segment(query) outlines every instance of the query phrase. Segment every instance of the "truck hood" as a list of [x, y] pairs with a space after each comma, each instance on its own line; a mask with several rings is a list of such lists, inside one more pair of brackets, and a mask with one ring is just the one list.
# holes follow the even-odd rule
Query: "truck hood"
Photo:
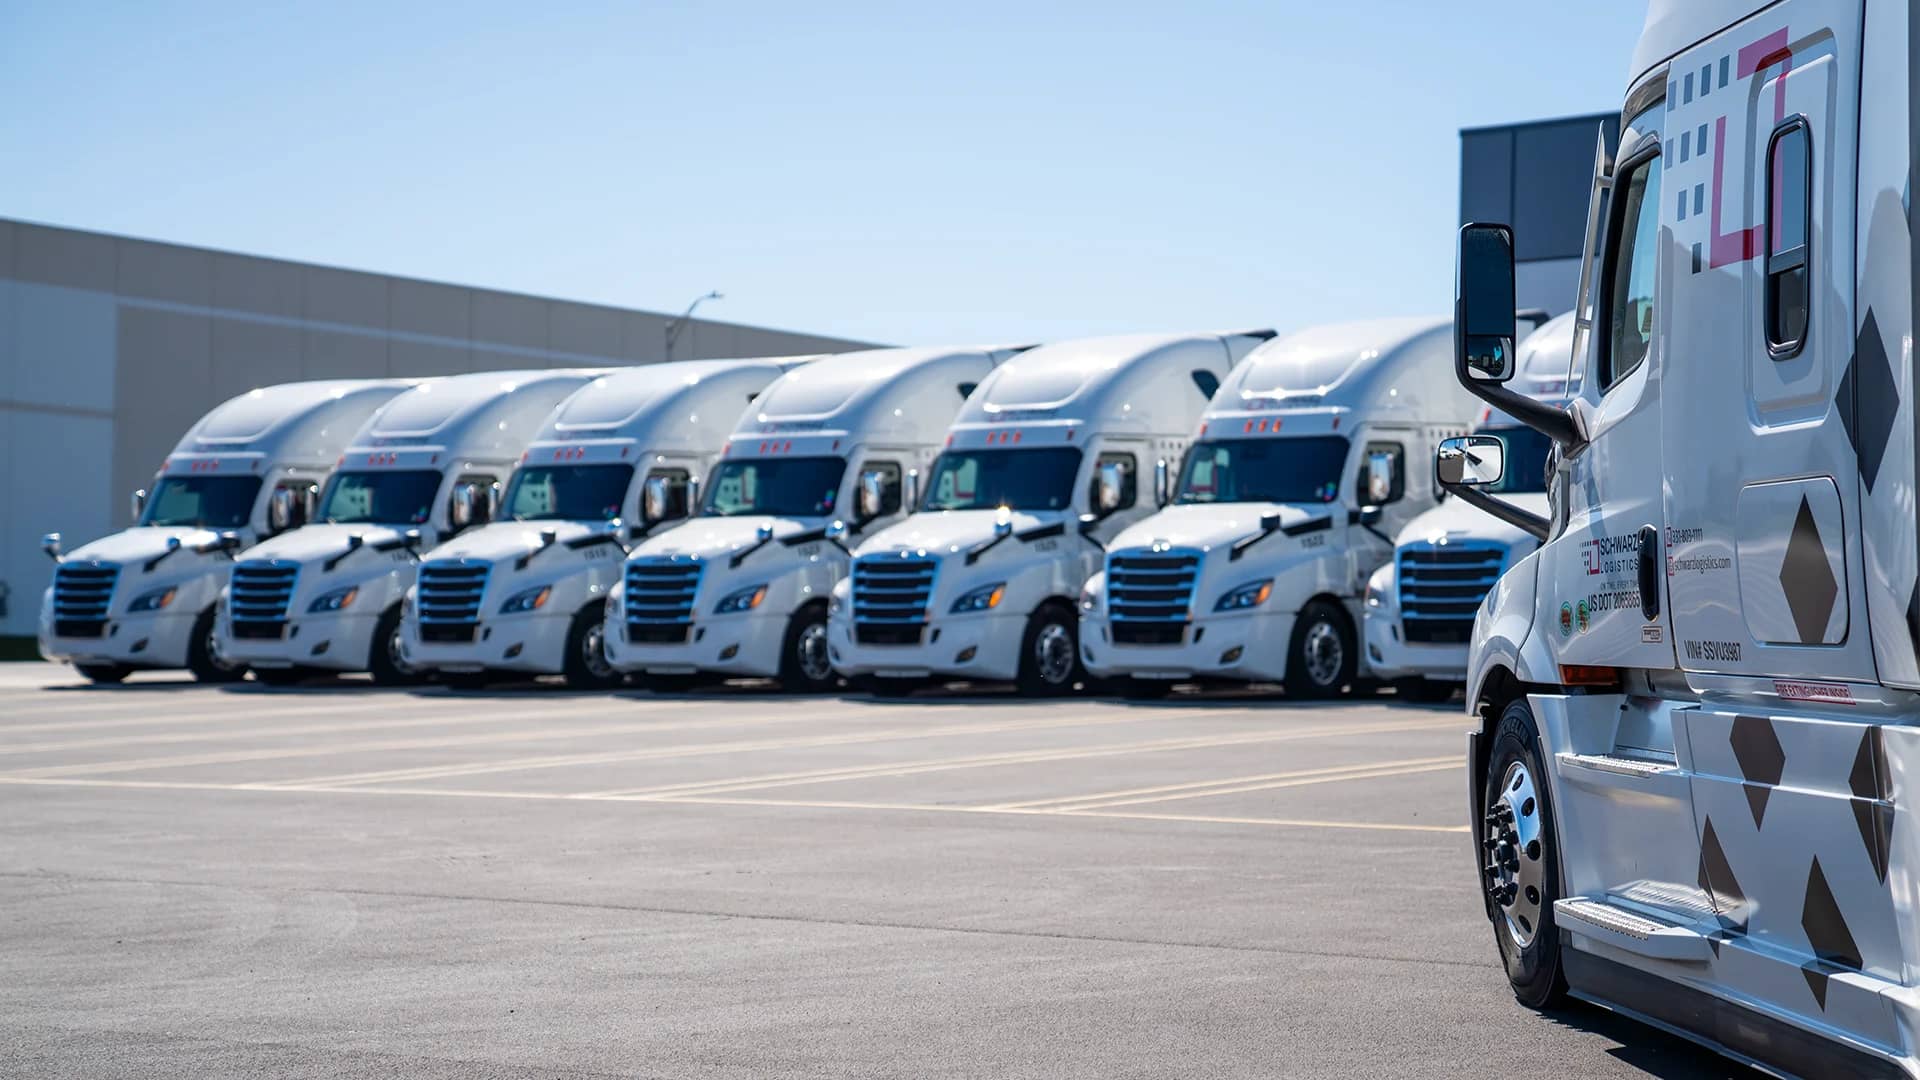
[[123, 566], [142, 563], [165, 553], [169, 538], [177, 539], [182, 548], [155, 570], [176, 568], [197, 557], [191, 549], [211, 544], [217, 541], [219, 533], [212, 530], [187, 527], [136, 527], [102, 537], [62, 555], [61, 561], [115, 563]]
[[[1405, 526], [1396, 539], [1396, 546], [1412, 543], [1470, 539], [1498, 542], [1510, 547], [1523, 543], [1531, 546], [1534, 540], [1529, 534], [1478, 509], [1457, 498], [1448, 498], [1437, 506], [1423, 513]], [[1525, 511], [1544, 516], [1549, 512], [1547, 495], [1543, 493], [1522, 493], [1510, 495], [1495, 496]]]
[[604, 532], [605, 524], [565, 520], [539, 520], [535, 521], [498, 521], [463, 533], [421, 555], [422, 562], [443, 559], [462, 559], [494, 562], [526, 555], [541, 547], [541, 533], [549, 530], [556, 533], [556, 545]]
[[399, 527], [376, 524], [342, 524], [322, 523], [309, 525], [283, 533], [245, 551], [243, 558], [247, 560], [279, 560], [302, 563], [336, 557], [346, 550], [351, 536], [358, 535], [366, 546], [396, 540], [406, 531]]
[[754, 515], [746, 516], [695, 518], [668, 531], [647, 539], [630, 551], [633, 556], [691, 555], [702, 558], [714, 558], [758, 543], [758, 530], [764, 525], [772, 528], [774, 541], [823, 528], [821, 523], [814, 519]]
[[[856, 556], [881, 552], [908, 550], [947, 553], [992, 540], [999, 510], [967, 510], [916, 513], [865, 538], [854, 551]], [[1067, 520], [1066, 513], [1054, 511], [1041, 513], [1011, 512], [1012, 529], [1015, 534]]]
[[[1125, 529], [1107, 545], [1109, 550], [1151, 547], [1157, 545], [1204, 550], [1230, 544], [1260, 531], [1260, 519], [1266, 514], [1279, 513], [1282, 531], [1326, 519], [1332, 526], [1345, 526], [1349, 511], [1345, 506], [1337, 503], [1303, 505], [1264, 503], [1221, 503], [1171, 506]], [[1266, 545], [1285, 540], [1284, 535], [1268, 538]]]

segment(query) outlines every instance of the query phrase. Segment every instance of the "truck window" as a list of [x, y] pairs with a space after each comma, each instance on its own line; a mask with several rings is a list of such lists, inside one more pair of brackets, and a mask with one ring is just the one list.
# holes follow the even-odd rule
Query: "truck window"
[[1054, 447], [1030, 449], [985, 449], [943, 452], [933, 466], [920, 509], [933, 511], [987, 509], [1003, 506], [1018, 510], [1062, 510], [1071, 505], [1073, 482], [1082, 457], [1080, 449]]
[[348, 471], [335, 473], [322, 499], [319, 519], [326, 522], [407, 525], [427, 523], [442, 478], [437, 470], [393, 470], [389, 471]]
[[1765, 324], [1769, 354], [1777, 361], [1797, 356], [1804, 344], [1810, 319], [1810, 288], [1811, 142], [1806, 118], [1797, 115], [1776, 128], [1769, 146], [1766, 204], [1769, 223], [1769, 245], [1766, 259]]
[[1207, 440], [1196, 443], [1188, 453], [1176, 501], [1182, 504], [1246, 502], [1303, 503], [1329, 503], [1337, 500], [1351, 444], [1340, 436], [1297, 436]]
[[506, 500], [504, 515], [511, 520], [540, 520], [605, 521], [621, 516], [622, 504], [633, 475], [633, 466], [625, 464], [583, 464], [550, 466], [524, 466], [514, 473]]
[[1110, 452], [1101, 454], [1097, 460], [1095, 473], [1090, 483], [1088, 495], [1088, 506], [1097, 506], [1098, 476], [1098, 466], [1115, 462], [1124, 465], [1124, 477], [1121, 500], [1118, 509], [1125, 509], [1135, 506], [1137, 499], [1137, 461], [1134, 455], [1129, 453]]
[[843, 457], [798, 457], [724, 461], [714, 470], [702, 511], [709, 516], [768, 515], [802, 517], [819, 517], [833, 514], [846, 464]]
[[157, 483], [153, 496], [149, 500], [141, 524], [147, 526], [227, 529], [247, 526], [262, 480], [254, 476], [188, 476], [166, 476]]
[[1600, 351], [1600, 385], [1603, 392], [1637, 367], [1647, 356], [1655, 331], [1655, 272], [1658, 256], [1658, 212], [1661, 184], [1661, 159], [1657, 154], [1638, 165], [1615, 188], [1620, 197], [1615, 208], [1617, 228], [1611, 234], [1619, 238], [1611, 256], [1603, 301], [1607, 314], [1604, 325], [1607, 336]]

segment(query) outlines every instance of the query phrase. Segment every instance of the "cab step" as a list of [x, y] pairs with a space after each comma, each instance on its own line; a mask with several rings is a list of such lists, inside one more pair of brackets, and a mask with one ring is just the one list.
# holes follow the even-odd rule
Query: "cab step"
[[1569, 933], [1615, 946], [1641, 956], [1685, 962], [1705, 962], [1713, 957], [1711, 945], [1706, 936], [1688, 927], [1664, 921], [1600, 899], [1576, 897], [1556, 901], [1554, 907], [1557, 924]]

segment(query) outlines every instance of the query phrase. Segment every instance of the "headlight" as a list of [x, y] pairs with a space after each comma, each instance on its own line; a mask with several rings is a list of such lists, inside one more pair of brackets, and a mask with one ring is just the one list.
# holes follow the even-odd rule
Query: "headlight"
[[714, 614], [723, 614], [749, 611], [757, 607], [764, 599], [768, 588], [764, 583], [733, 592], [721, 599], [714, 609]]
[[1221, 596], [1215, 606], [1214, 611], [1229, 611], [1249, 609], [1261, 605], [1271, 593], [1272, 583], [1270, 578], [1242, 585]]
[[357, 595], [357, 587], [346, 587], [327, 592], [314, 600], [307, 609], [309, 614], [333, 612], [337, 612], [350, 606]]
[[172, 587], [150, 591], [136, 598], [129, 606], [129, 612], [149, 612], [163, 609], [170, 604], [176, 593], [176, 589]]
[[544, 605], [551, 593], [551, 586], [542, 586], [516, 593], [505, 601], [500, 608], [500, 614], [524, 613], [536, 610]]
[[969, 591], [958, 598], [950, 609], [951, 613], [962, 613], [984, 611], [995, 608], [1003, 597], [1005, 586], [1004, 582], [980, 587]]
[[843, 606], [841, 598], [837, 594], [830, 596], [829, 601], [828, 612], [830, 616], [839, 614]]
[[411, 587], [403, 596], [401, 611], [403, 618], [410, 618], [415, 614], [416, 599], [415, 592]]
[[1365, 591], [1365, 605], [1369, 608], [1380, 608], [1390, 600], [1395, 580], [1395, 567], [1391, 562], [1376, 571], [1369, 577]]
[[1100, 594], [1091, 590], [1083, 589], [1079, 595], [1079, 607], [1083, 614], [1091, 615], [1098, 611], [1100, 603]]

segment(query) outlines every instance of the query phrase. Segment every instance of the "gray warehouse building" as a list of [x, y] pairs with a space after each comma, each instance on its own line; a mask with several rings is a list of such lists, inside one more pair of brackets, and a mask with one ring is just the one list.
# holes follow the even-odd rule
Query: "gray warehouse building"
[[[31, 636], [52, 564], [39, 549], [39, 535], [57, 529], [74, 544], [130, 525], [127, 493], [145, 486], [179, 436], [212, 405], [257, 386], [303, 379], [435, 375], [519, 368], [631, 365], [665, 360], [667, 315], [298, 263], [0, 219], [0, 501], [0, 638]], [[694, 319], [677, 336], [674, 359], [790, 355], [851, 350], [864, 342]]]
[[1515, 230], [1516, 298], [1519, 308], [1542, 308], [1557, 315], [1573, 307], [1584, 240], [1597, 131], [1603, 131], [1610, 154], [1618, 146], [1619, 114], [1604, 113], [1465, 130], [1461, 131], [1460, 222], [1499, 222], [1511, 225]]

